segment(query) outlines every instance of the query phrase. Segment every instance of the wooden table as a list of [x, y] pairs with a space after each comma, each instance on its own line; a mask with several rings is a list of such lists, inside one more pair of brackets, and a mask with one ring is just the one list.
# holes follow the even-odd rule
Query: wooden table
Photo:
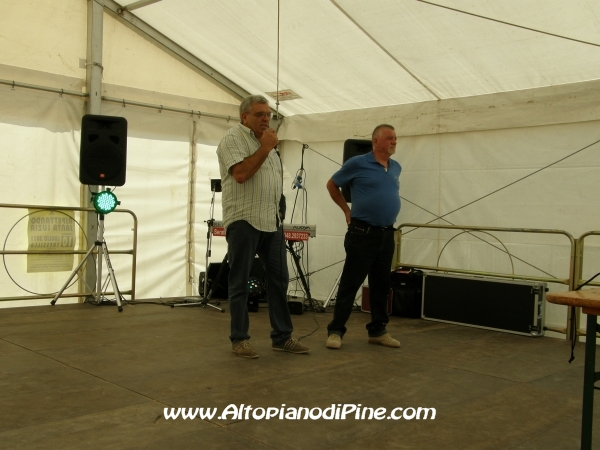
[[595, 383], [600, 377], [600, 372], [595, 372], [596, 332], [598, 331], [597, 316], [600, 315], [600, 288], [584, 290], [572, 291], [561, 293], [550, 293], [546, 295], [546, 299], [551, 303], [577, 307], [581, 307], [583, 313], [587, 314], [585, 357], [583, 397], [581, 440], [581, 450], [592, 450], [592, 426]]

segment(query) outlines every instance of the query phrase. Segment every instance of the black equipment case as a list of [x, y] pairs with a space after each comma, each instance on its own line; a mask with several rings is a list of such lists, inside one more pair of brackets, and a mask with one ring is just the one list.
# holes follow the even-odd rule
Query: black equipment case
[[529, 281], [435, 273], [426, 273], [424, 277], [422, 315], [424, 319], [489, 329], [517, 334], [536, 336], [544, 335], [545, 294], [547, 290], [546, 283]]
[[423, 271], [408, 267], [403, 267], [391, 273], [391, 284], [393, 292], [392, 307], [392, 315], [409, 318], [421, 318], [422, 304]]

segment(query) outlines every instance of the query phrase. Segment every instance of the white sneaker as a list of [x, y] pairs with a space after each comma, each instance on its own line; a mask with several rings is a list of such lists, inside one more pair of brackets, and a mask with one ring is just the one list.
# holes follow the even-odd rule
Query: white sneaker
[[332, 349], [337, 349], [341, 348], [342, 343], [341, 341], [341, 337], [336, 334], [332, 334], [328, 336], [326, 343], [326, 347]]
[[382, 345], [388, 347], [396, 348], [400, 348], [401, 346], [400, 342], [398, 340], [394, 339], [389, 335], [391, 334], [386, 334], [381, 336], [375, 337], [369, 337], [368, 342], [372, 344], [377, 344]]

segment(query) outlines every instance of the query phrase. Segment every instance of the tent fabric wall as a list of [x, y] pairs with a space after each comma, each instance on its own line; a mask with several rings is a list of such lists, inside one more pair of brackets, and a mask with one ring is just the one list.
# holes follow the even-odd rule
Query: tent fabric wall
[[[0, 134], [2, 138], [0, 145], [1, 174], [0, 181], [0, 203], [44, 205], [55, 204], [75, 206], [79, 205], [78, 156], [78, 132], [83, 102], [77, 99], [18, 91], [2, 86], [0, 90]], [[26, 259], [22, 256], [7, 256], [4, 261], [5, 270], [0, 270], [1, 296], [19, 296], [28, 295], [15, 285], [9, 276], [26, 289], [35, 292], [46, 292], [59, 289], [66, 279], [66, 274], [58, 273], [50, 274], [46, 277], [26, 273]], [[0, 234], [4, 250], [24, 250], [27, 246], [27, 209], [3, 209], [0, 213]]]
[[[341, 164], [344, 139], [369, 137], [374, 126], [383, 122], [394, 124], [400, 137], [396, 158], [404, 167], [400, 191], [405, 198], [398, 222], [428, 222], [599, 140], [600, 83], [596, 78], [599, 29], [593, 15], [599, 7], [583, 0], [569, 2], [538, 0], [516, 7], [516, 0], [480, 3], [438, 0], [439, 5], [454, 7], [583, 40], [588, 44], [491, 22], [419, 2], [374, 2], [367, 8], [357, 0], [282, 2], [281, 79], [276, 80], [276, 18], [274, 5], [244, 3], [236, 5], [172, 0], [136, 10], [137, 15], [246, 89], [259, 93], [295, 87], [302, 98], [279, 105], [286, 117], [279, 130], [289, 214], [298, 191], [291, 188], [292, 176], [301, 165], [302, 143], [310, 145], [304, 156], [306, 206], [300, 195], [295, 213], [307, 206], [307, 222], [317, 225], [317, 238], [307, 242], [304, 256], [314, 298], [325, 299], [342, 267], [345, 225], [342, 214], [326, 195], [325, 182]], [[196, 294], [198, 273], [205, 269], [206, 225], [210, 208], [210, 179], [219, 177], [215, 149], [223, 133], [236, 122], [238, 99], [205, 75], [153, 43], [109, 12], [104, 16], [103, 96], [191, 110], [188, 115], [103, 101], [101, 113], [126, 117], [129, 123], [128, 182], [116, 191], [124, 208], [134, 211], [140, 220], [137, 293], [140, 298]], [[80, 98], [0, 85], [1, 202], [79, 205], [81, 200], [78, 172], [79, 126], [86, 102]], [[87, 8], [84, 0], [62, 0], [55, 2], [6, 0], [0, 20], [0, 78], [85, 93]], [[575, 236], [598, 225], [596, 198], [599, 162], [597, 144], [521, 182], [447, 216], [456, 224], [565, 229]], [[555, 276], [565, 276], [565, 245], [552, 237], [509, 236], [500, 237], [512, 253]], [[439, 259], [443, 265], [511, 271], [507, 256], [468, 234], [452, 240]], [[451, 234], [429, 230], [407, 233], [402, 253], [410, 261], [434, 264]], [[106, 217], [106, 238], [112, 248], [130, 243], [130, 223], [116, 215]], [[590, 239], [584, 277], [600, 265], [598, 246]], [[126, 288], [129, 258], [115, 255], [113, 262], [120, 282]], [[226, 251], [225, 239], [215, 238], [210, 262], [220, 262]], [[6, 232], [21, 217], [10, 211], [0, 218], [0, 231]], [[30, 283], [43, 290], [60, 284], [61, 274]], [[8, 296], [22, 294], [0, 270], [0, 281]], [[549, 322], [564, 326], [565, 309], [549, 309]], [[391, 30], [380, 26], [381, 17], [393, 23], [397, 13], [404, 24]], [[538, 275], [539, 270], [516, 261], [516, 270]], [[406, 63], [431, 92], [393, 60]], [[197, 110], [232, 117], [229, 121], [199, 115]], [[220, 194], [216, 194], [214, 217], [221, 220]], [[246, 23], [263, 24], [249, 33]], [[431, 91], [443, 99], [433, 102]], [[9, 244], [22, 237], [14, 233]]]
[[[3, 31], [0, 41], [0, 62], [7, 68], [29, 69], [30, 73], [41, 72], [45, 83], [26, 79], [22, 76], [13, 78], [11, 73], [0, 66], [0, 79], [12, 79], [28, 83], [48, 85], [50, 76], [61, 76], [78, 80], [79, 89], [84, 88], [86, 74], [87, 0], [63, 0], [53, 1], [35, 0], [28, 2], [17, 0], [4, 0], [2, 4], [3, 13], [0, 17], [0, 27]], [[103, 84], [111, 86], [140, 89], [150, 93], [159, 93], [224, 104], [237, 105], [239, 100], [218, 86], [215, 82], [169, 54], [118, 21], [112, 15], [104, 13], [103, 18]], [[72, 89], [63, 82], [57, 88]], [[110, 90], [104, 95], [112, 95]], [[147, 96], [145, 100], [152, 103]]]
[[[189, 178], [191, 154], [195, 139], [211, 143], [217, 141], [232, 124], [222, 120], [184, 115], [115, 104], [103, 104], [102, 114], [126, 117], [128, 125], [127, 182], [115, 192], [122, 203], [120, 208], [132, 210], [139, 219], [137, 267], [137, 296], [141, 298], [184, 296], [189, 288], [186, 278], [186, 254], [189, 206]], [[0, 126], [3, 132], [2, 154], [1, 203], [77, 206], [80, 198], [78, 177], [80, 124], [84, 106], [82, 99], [22, 89], [13, 89], [2, 86], [0, 90]], [[28, 289], [42, 293], [56, 291], [66, 279], [68, 272], [44, 276], [22, 273], [25, 257], [13, 257], [7, 264]], [[130, 248], [132, 244], [131, 221], [125, 216], [110, 214], [105, 217], [105, 237], [110, 249]], [[196, 169], [200, 172], [197, 189], [205, 189], [211, 177], [218, 176], [214, 146], [199, 144]], [[130, 289], [131, 256], [115, 255], [111, 258], [121, 289]], [[2, 228], [5, 236], [21, 217], [16, 211], [3, 212]], [[11, 233], [7, 249], [17, 250], [26, 247], [26, 234]], [[3, 296], [24, 295], [3, 273]], [[194, 205], [203, 210], [209, 196], [204, 194]], [[205, 245], [202, 239], [197, 245]]]
[[[576, 237], [587, 231], [597, 229], [600, 222], [600, 212], [595, 206], [600, 185], [600, 163], [597, 158], [600, 142], [558, 163], [481, 200], [476, 200], [600, 140], [599, 121], [577, 123], [522, 128], [400, 137], [394, 158], [404, 167], [401, 177], [402, 208], [396, 223], [448, 223], [436, 218], [471, 202], [477, 202], [444, 217], [454, 225], [520, 228], [536, 228], [564, 230]], [[325, 183], [342, 162], [343, 141], [333, 142], [309, 142], [304, 164], [307, 173], [308, 207], [309, 222], [317, 223], [317, 238], [311, 244], [310, 271], [319, 271], [312, 277], [313, 295], [318, 298], [326, 297], [341, 269], [341, 264], [320, 270], [343, 259], [343, 237], [345, 230], [343, 214], [328, 197]], [[486, 235], [463, 235], [455, 239], [440, 253], [447, 242], [457, 233], [432, 230], [419, 230], [405, 234], [402, 246], [402, 260], [414, 264], [437, 265], [454, 268], [506, 273], [512, 272], [509, 256], [481, 241], [478, 236], [500, 247], [496, 240]], [[508, 248], [509, 252], [524, 261], [514, 260], [515, 274], [569, 278], [569, 240], [561, 236], [500, 233], [494, 233]], [[599, 270], [598, 243], [591, 240], [586, 250], [585, 276], [590, 277]], [[287, 141], [283, 150], [288, 167], [298, 167], [302, 147], [299, 143]], [[566, 308], [548, 304], [548, 323], [564, 327], [566, 317]], [[565, 290], [566, 286], [550, 284], [551, 290]], [[397, 129], [402, 133], [402, 119]]]
[[[212, 174], [206, 163], [214, 153], [214, 147], [226, 130], [236, 123], [238, 100], [207, 78], [118, 22], [108, 14], [104, 14], [103, 95], [152, 104], [191, 110], [189, 115], [106, 102], [102, 104], [102, 114], [127, 117], [128, 123], [128, 150], [127, 183], [116, 191], [124, 209], [131, 209], [139, 219], [136, 293], [138, 298], [183, 296], [192, 293], [191, 279], [186, 279], [186, 272], [196, 265], [195, 253], [203, 255], [205, 251], [188, 252], [188, 238], [193, 247], [205, 245], [205, 240], [196, 241], [188, 226], [189, 220], [194, 220], [193, 209], [205, 207], [207, 195], [195, 197], [196, 189], [189, 189], [192, 172], [200, 171], [198, 193], [204, 186], [204, 175]], [[80, 202], [80, 185], [78, 179], [80, 123], [85, 110], [85, 99], [33, 90], [1, 86], [0, 124], [4, 136], [0, 158], [4, 168], [0, 184], [3, 203], [78, 206]], [[11, 1], [3, 6], [5, 13], [1, 18], [5, 36], [11, 43], [3, 46], [0, 55], [0, 79], [85, 93], [86, 20], [87, 14], [86, 1], [65, 0], [59, 3], [38, 2], [34, 5]], [[10, 274], [26, 288], [43, 293], [56, 291], [64, 282], [69, 273], [27, 274], [23, 272], [25, 257], [13, 257], [7, 263]], [[131, 222], [125, 215], [111, 214], [105, 218], [105, 237], [110, 249], [131, 248]], [[131, 256], [115, 255], [111, 258], [121, 289], [130, 289]], [[0, 271], [4, 296], [19, 296], [28, 294], [14, 284], [4, 271]], [[21, 218], [19, 210], [3, 211], [1, 225], [5, 235], [13, 224]], [[27, 235], [14, 229], [7, 240], [8, 249], [23, 249]], [[0, 306], [11, 306], [48, 303], [43, 301], [1, 302]], [[231, 116], [230, 121], [201, 116], [199, 112]], [[190, 205], [190, 198], [196, 198], [196, 204]], [[203, 257], [198, 267], [203, 270]]]
[[370, 136], [373, 127], [380, 123], [392, 123], [398, 126], [397, 132], [398, 136], [407, 136], [517, 128], [600, 120], [600, 81], [595, 80], [578, 83], [469, 97], [391, 106], [315, 114], [296, 115], [286, 118], [279, 132], [282, 139], [304, 142], [336, 141], [351, 138], [364, 138]]

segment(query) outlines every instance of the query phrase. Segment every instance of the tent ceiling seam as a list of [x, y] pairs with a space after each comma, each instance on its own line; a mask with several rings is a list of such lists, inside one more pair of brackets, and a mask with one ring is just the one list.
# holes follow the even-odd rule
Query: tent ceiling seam
[[104, 8], [120, 21], [132, 27], [145, 36], [153, 42], [159, 45], [159, 48], [166, 49], [184, 60], [216, 82], [230, 91], [240, 98], [240, 99], [250, 95], [247, 91], [220, 73], [172, 40], [133, 14], [124, 10], [122, 6], [112, 0], [104, 0]]
[[438, 100], [441, 100], [441, 97], [439, 96], [428, 86], [418, 77], [393, 55], [378, 41], [369, 33], [347, 12], [338, 4], [336, 0], [330, 0], [331, 3], [337, 8], [360, 30], [388, 56], [416, 81], [428, 91], [432, 95]]
[[443, 5], [442, 5], [425, 0], [416, 0], [416, 1], [441, 8], [483, 19], [510, 26], [558, 38], [568, 40], [575, 42], [593, 46], [600, 47], [600, 44], [582, 40], [569, 37], [529, 27], [524, 26], [501, 20], [477, 14]]

